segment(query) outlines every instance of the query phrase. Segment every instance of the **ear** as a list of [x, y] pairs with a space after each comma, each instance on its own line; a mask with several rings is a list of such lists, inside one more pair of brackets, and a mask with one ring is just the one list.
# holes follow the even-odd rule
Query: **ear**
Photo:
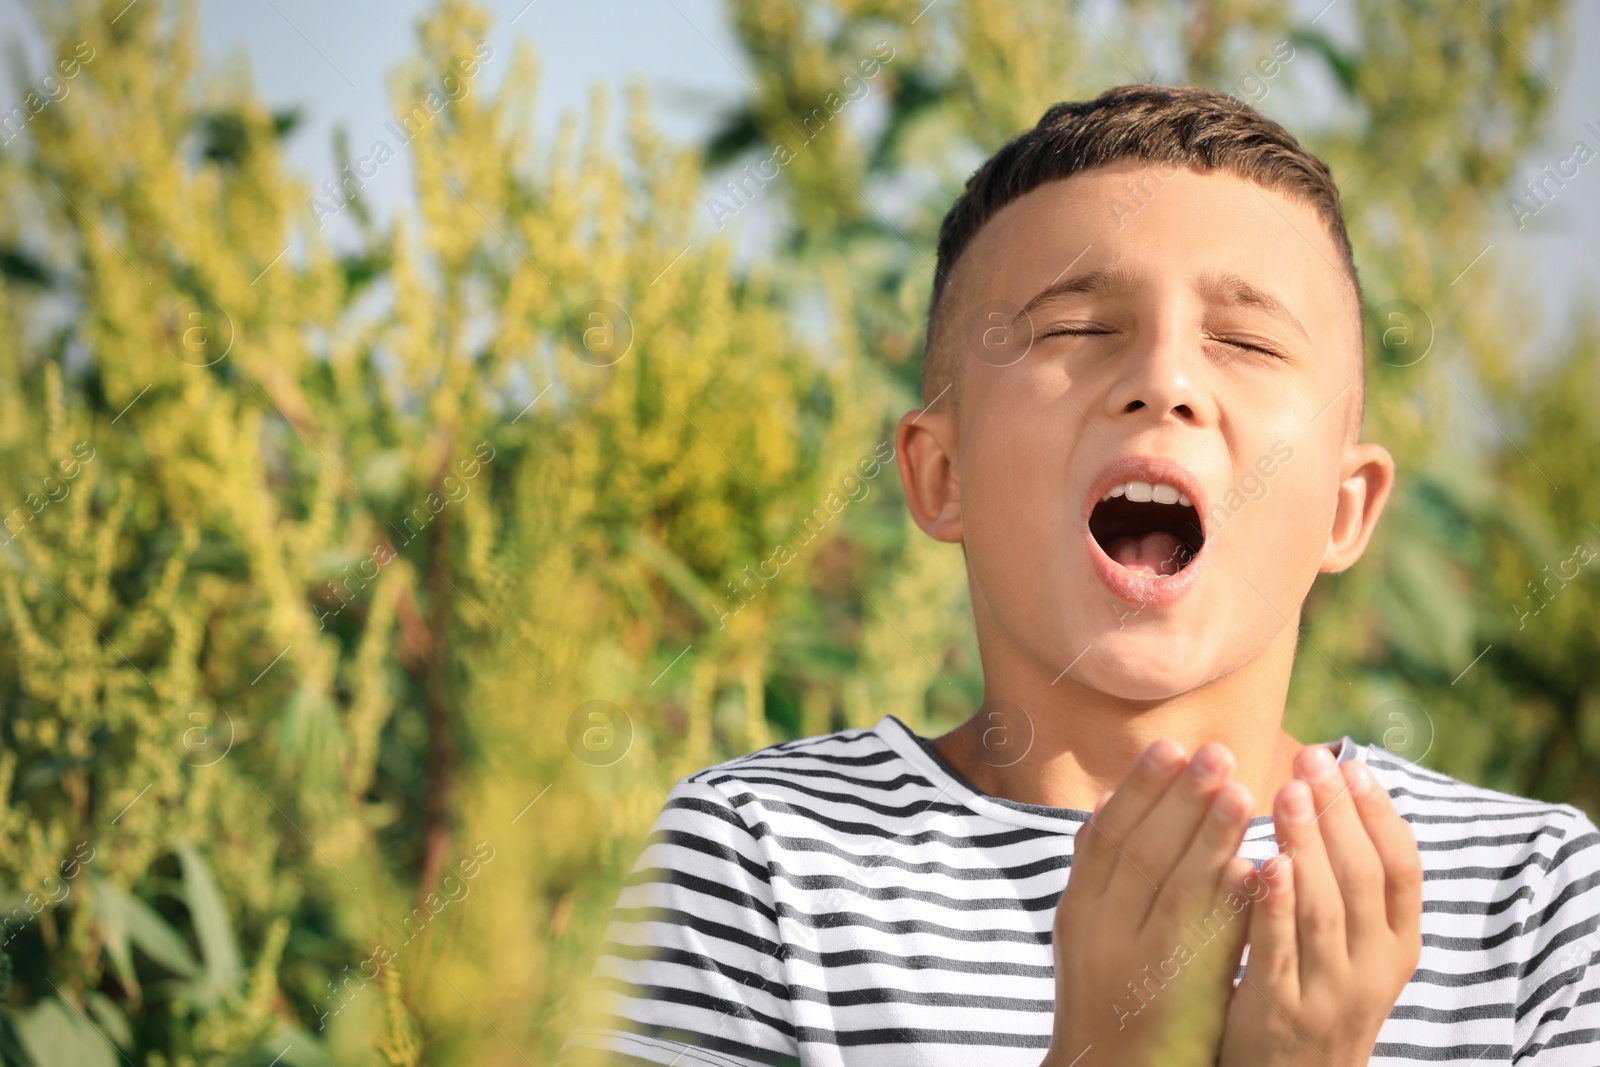
[[1351, 566], [1362, 554], [1384, 508], [1395, 478], [1395, 466], [1392, 456], [1383, 446], [1375, 443], [1347, 445], [1341, 468], [1341, 478], [1332, 527], [1319, 571], [1338, 573]]
[[963, 541], [960, 513], [959, 474], [956, 462], [955, 418], [948, 403], [944, 410], [913, 410], [902, 416], [895, 433], [897, 465], [912, 517], [922, 530], [937, 540], [954, 543]]

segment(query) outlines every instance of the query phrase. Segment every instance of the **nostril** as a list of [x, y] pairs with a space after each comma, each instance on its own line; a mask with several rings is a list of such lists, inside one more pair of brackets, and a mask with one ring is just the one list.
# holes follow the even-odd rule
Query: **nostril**
[[1176, 414], [1185, 419], [1192, 418], [1194, 413], [1188, 405], [1184, 404], [1180, 404], [1175, 406], [1172, 410]]
[[1139, 410], [1145, 406], [1144, 402], [1139, 400], [1133, 400], [1128, 403], [1125, 408], [1125, 413], [1130, 413]]

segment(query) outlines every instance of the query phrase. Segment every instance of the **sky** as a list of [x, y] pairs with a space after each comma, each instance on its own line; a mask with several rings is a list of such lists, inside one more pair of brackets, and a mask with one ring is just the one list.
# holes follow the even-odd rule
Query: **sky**
[[[604, 84], [611, 94], [614, 129], [627, 83], [641, 80], [651, 92], [657, 124], [668, 137], [685, 143], [701, 139], [739, 98], [751, 75], [717, 0], [479, 0], [491, 16], [490, 53], [478, 78], [491, 89], [505, 73], [517, 38], [532, 40], [540, 70], [534, 118], [540, 143], [546, 142], [563, 112], [584, 113], [591, 85]], [[211, 74], [236, 73], [243, 62], [271, 107], [299, 109], [303, 122], [287, 143], [289, 165], [316, 185], [337, 175], [330, 142], [334, 128], [344, 126], [358, 158], [384, 133], [384, 123], [392, 118], [386, 75], [415, 51], [414, 25], [430, 0], [387, 0], [362, 3], [334, 0], [200, 0], [202, 59]], [[1507, 204], [1502, 214], [1505, 225], [1484, 257], [1515, 257], [1528, 266], [1520, 275], [1537, 281], [1544, 294], [1547, 323], [1564, 323], [1571, 309], [1600, 290], [1600, 158], [1583, 166], [1520, 231]], [[1521, 178], [1532, 178], [1571, 155], [1580, 139], [1600, 157], [1600, 67], [1592, 58], [1600, 48], [1600, 0], [1577, 0], [1570, 68], [1550, 73], [1558, 88], [1558, 105], [1540, 146], [1524, 161]], [[363, 191], [381, 216], [408, 204], [411, 178], [408, 158], [404, 165], [383, 167]], [[21, 0], [0, 0], [0, 42], [19, 41], [31, 54], [39, 55]], [[740, 222], [757, 230], [771, 223], [757, 212]]]

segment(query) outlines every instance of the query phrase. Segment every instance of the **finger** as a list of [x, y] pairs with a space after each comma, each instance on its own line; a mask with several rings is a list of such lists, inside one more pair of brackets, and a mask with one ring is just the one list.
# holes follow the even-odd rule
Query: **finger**
[[1350, 795], [1350, 782], [1327, 747], [1315, 744], [1302, 750], [1294, 762], [1294, 772], [1310, 785], [1323, 840], [1344, 905], [1347, 951], [1353, 957], [1358, 945], [1370, 943], [1375, 937], [1388, 941], [1389, 931], [1384, 889], [1384, 871], [1376, 849]]
[[[1151, 906], [1203, 822], [1216, 791], [1231, 777], [1235, 765], [1231, 754], [1225, 746], [1211, 742], [1199, 746], [1184, 772], [1179, 774], [1122, 847], [1122, 863], [1114, 869], [1104, 899], [1134, 918], [1135, 923], [1143, 923], [1151, 915]], [[1215, 885], [1215, 876], [1206, 884]]]
[[[1192, 923], [1197, 925], [1205, 938], [1214, 938], [1223, 926], [1231, 925], [1232, 914], [1220, 903], [1228, 888], [1225, 880], [1250, 821], [1253, 805], [1249, 791], [1242, 783], [1227, 780], [1217, 790], [1207, 810], [1183, 854], [1161, 886], [1144, 924], [1147, 929], [1161, 932], [1164, 941]], [[1247, 869], [1253, 870], [1247, 860], [1241, 860]]]
[[1212, 916], [1220, 919], [1218, 909], [1228, 917], [1220, 943], [1218, 975], [1232, 984], [1240, 973], [1240, 965], [1249, 930], [1251, 903], [1248, 887], [1250, 881], [1255, 875], [1255, 868], [1251, 861], [1235, 854], [1227, 860], [1217, 891], [1218, 905], [1213, 907]]
[[1249, 860], [1236, 855], [1225, 860], [1211, 911], [1198, 922], [1186, 924], [1182, 930], [1171, 932], [1168, 944], [1174, 944], [1181, 965], [1187, 966], [1183, 997], [1172, 1018], [1191, 1049], [1216, 1048], [1222, 1043], [1229, 999], [1234, 995], [1248, 933], [1250, 903], [1243, 885], [1255, 870]]
[[1420, 939], [1420, 918], [1423, 871], [1415, 836], [1409, 824], [1399, 816], [1388, 793], [1378, 785], [1369, 768], [1355, 761], [1345, 764], [1354, 804], [1374, 846], [1384, 872], [1384, 893], [1388, 926], [1395, 936], [1408, 942]]
[[1092, 900], [1103, 893], [1121, 859], [1120, 850], [1188, 762], [1182, 747], [1172, 740], [1161, 739], [1148, 746], [1110, 797], [1104, 797], [1088, 823], [1075, 834], [1069, 889], [1077, 899]]
[[1295, 778], [1280, 789], [1275, 802], [1275, 819], [1280, 851], [1290, 853], [1294, 878], [1300, 985], [1304, 988], [1313, 974], [1331, 972], [1342, 975], [1348, 967], [1348, 946], [1345, 933], [1343, 902], [1315, 816], [1310, 786]]
[[1245, 975], [1258, 991], [1286, 1012], [1300, 1001], [1299, 960], [1294, 873], [1290, 856], [1286, 853], [1267, 859], [1245, 884], [1245, 894], [1251, 901], [1249, 932], [1249, 955]]

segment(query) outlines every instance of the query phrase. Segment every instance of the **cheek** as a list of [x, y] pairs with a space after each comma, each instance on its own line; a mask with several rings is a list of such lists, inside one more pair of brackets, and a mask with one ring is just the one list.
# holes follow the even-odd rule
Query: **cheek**
[[1310, 443], [1296, 443], [1294, 457], [1279, 466], [1271, 478], [1259, 478], [1264, 486], [1260, 499], [1247, 504], [1228, 530], [1236, 544], [1236, 561], [1242, 572], [1272, 597], [1273, 605], [1291, 617], [1313, 582], [1328, 541], [1338, 486], [1332, 458], [1319, 455]]
[[968, 566], [977, 594], [997, 622], [1026, 644], [1037, 640], [1054, 645], [1048, 634], [1060, 624], [1060, 590], [1081, 587], [1083, 575], [1075, 584], [1067, 568], [1080, 553], [1075, 543], [1082, 533], [1078, 512], [1080, 502], [1070, 498], [1069, 462], [1077, 445], [1074, 426], [1036, 398], [1008, 393], [1004, 398], [991, 394], [965, 412], [960, 433], [961, 514]]
[[970, 553], [983, 563], [1018, 563], [1022, 557], [1039, 562], [1050, 540], [1059, 538], [1066, 511], [1064, 458], [1071, 449], [1061, 438], [1060, 428], [1049, 426], [1048, 421], [1017, 414], [989, 417], [978, 415], [963, 428], [961, 443], [961, 494], [963, 529]]

